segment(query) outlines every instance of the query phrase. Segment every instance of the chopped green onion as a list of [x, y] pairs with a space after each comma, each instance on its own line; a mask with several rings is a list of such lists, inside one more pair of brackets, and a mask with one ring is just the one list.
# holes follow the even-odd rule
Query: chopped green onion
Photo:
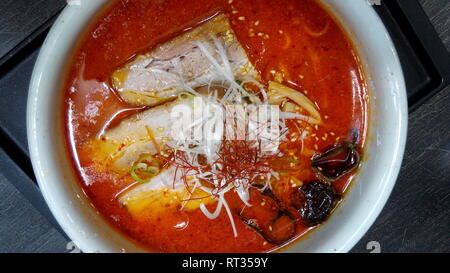
[[[131, 176], [138, 182], [141, 183], [145, 183], [149, 182], [152, 178], [160, 172], [159, 165], [158, 161], [153, 158], [154, 157], [148, 154], [143, 154], [145, 155], [141, 155], [139, 159], [134, 163], [130, 171]], [[145, 178], [137, 174], [144, 174]], [[150, 165], [147, 163], [150, 163], [154, 165]]]
[[133, 165], [130, 171], [130, 173], [133, 178], [136, 181], [140, 183], [146, 183], [150, 181], [152, 177], [148, 177], [147, 179], [142, 179], [136, 174], [137, 164], [136, 164], [134, 165]]

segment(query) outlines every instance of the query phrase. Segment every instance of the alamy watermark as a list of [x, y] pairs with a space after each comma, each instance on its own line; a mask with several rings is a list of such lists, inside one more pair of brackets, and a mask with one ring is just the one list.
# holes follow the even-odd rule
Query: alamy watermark
[[381, 0], [368, 0], [366, 1], [370, 4], [368, 5], [379, 5], [377, 6], [381, 5]]
[[368, 250], [370, 250], [370, 253], [381, 253], [381, 244], [377, 241], [371, 241], [367, 243], [366, 248]]
[[81, 0], [67, 0], [67, 4], [70, 6], [80, 6], [81, 4]]
[[221, 105], [217, 103], [205, 102], [199, 97], [195, 97], [174, 106], [170, 112], [171, 125], [170, 132], [170, 136], [171, 140], [181, 143], [195, 143], [201, 146], [206, 146], [210, 143], [217, 143], [224, 139], [227, 140], [235, 140], [256, 141], [261, 144], [261, 152], [277, 152], [283, 132], [280, 128], [283, 123], [280, 119], [281, 113], [278, 106], [268, 105], [260, 105], [256, 106], [251, 104]]
[[74, 241], [69, 241], [68, 243], [67, 241], [66, 248], [66, 253], [81, 253], [81, 250], [80, 249]]
[[[81, 5], [81, 0], [66, 0], [68, 5], [73, 6], [77, 6]], [[369, 5], [381, 5], [381, 0], [365, 0], [367, 1]]]

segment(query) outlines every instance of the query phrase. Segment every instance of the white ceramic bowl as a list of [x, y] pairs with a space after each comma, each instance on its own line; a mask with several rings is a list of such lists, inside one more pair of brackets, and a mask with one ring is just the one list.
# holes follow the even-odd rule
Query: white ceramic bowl
[[[405, 144], [407, 124], [407, 104], [404, 80], [397, 53], [386, 30], [378, 16], [366, 0], [323, 0], [323, 2], [345, 27], [357, 46], [369, 82], [371, 94], [370, 120], [366, 159], [347, 196], [326, 224], [300, 241], [282, 250], [292, 252], [347, 252], [355, 245], [369, 228], [379, 214], [387, 200], [395, 183], [401, 163]], [[62, 124], [62, 86], [65, 73], [76, 39], [107, 0], [81, 0], [81, 5], [74, 5], [66, 7], [52, 28], [40, 52], [33, 74], [29, 92], [27, 115], [27, 129], [30, 153], [35, 173], [42, 193], [51, 211], [68, 236], [85, 252], [102, 252], [143, 251], [113, 229], [93, 208], [78, 184], [65, 151]]]

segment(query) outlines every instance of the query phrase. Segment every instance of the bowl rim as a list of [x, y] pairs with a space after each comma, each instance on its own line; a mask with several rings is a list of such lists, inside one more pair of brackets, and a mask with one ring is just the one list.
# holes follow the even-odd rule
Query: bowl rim
[[[46, 67], [52, 64], [51, 52], [58, 44], [58, 40], [66, 28], [67, 20], [74, 17], [81, 9], [80, 7], [67, 5], [64, 9], [55, 22], [50, 31], [41, 49], [33, 71], [28, 94], [27, 113], [27, 133], [29, 150], [34, 172], [36, 176], [39, 187], [50, 210], [64, 231], [83, 251], [90, 252], [95, 251], [96, 248], [86, 243], [86, 239], [72, 228], [73, 223], [61, 219], [67, 217], [62, 210], [60, 206], [54, 202], [52, 190], [48, 188], [48, 184], [45, 180], [53, 179], [44, 166], [42, 156], [49, 151], [40, 145], [43, 132], [39, 125], [45, 117], [39, 116], [39, 99], [42, 95], [43, 84], [46, 80], [45, 75]], [[399, 75], [397, 75], [399, 94], [398, 102], [398, 110], [396, 118], [399, 125], [395, 133], [395, 140], [397, 148], [392, 158], [393, 163], [386, 175], [386, 181], [381, 193], [374, 206], [362, 223], [359, 224], [358, 229], [354, 231], [346, 243], [337, 249], [330, 249], [329, 252], [348, 252], [362, 237], [367, 231], [376, 219], [385, 205], [395, 184], [400, 169], [406, 142], [407, 120], [408, 115], [407, 110], [406, 91], [403, 73], [398, 56], [392, 41], [385, 27], [380, 18], [370, 6], [371, 16], [375, 16], [386, 35], [388, 45], [394, 58], [394, 66], [397, 66]], [[94, 15], [98, 13], [97, 9], [102, 7], [108, 3], [106, 0], [91, 0], [90, 6], [90, 12]], [[79, 23], [79, 29], [85, 29], [92, 21]], [[81, 34], [79, 33], [74, 33], [73, 38]], [[65, 50], [70, 51], [67, 47]]]

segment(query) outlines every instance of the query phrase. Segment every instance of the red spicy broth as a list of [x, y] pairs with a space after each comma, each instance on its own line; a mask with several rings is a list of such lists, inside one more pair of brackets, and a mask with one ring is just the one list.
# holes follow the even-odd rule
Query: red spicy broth
[[[139, 0], [125, 1], [117, 0], [107, 6], [93, 22], [79, 43], [66, 79], [64, 111], [67, 144], [80, 184], [96, 209], [117, 229], [149, 251], [166, 252], [268, 252], [276, 250], [281, 246], [268, 243], [256, 232], [234, 217], [238, 234], [236, 238], [232, 234], [229, 220], [224, 210], [215, 220], [210, 220], [198, 210], [186, 212], [177, 211], [163, 217], [136, 219], [116, 199], [117, 195], [134, 181], [128, 176], [119, 176], [111, 172], [100, 172], [92, 166], [92, 155], [81, 149], [88, 140], [100, 134], [107, 124], [116, 124], [126, 117], [141, 111], [140, 107], [129, 105], [120, 99], [113, 89], [110, 78], [113, 72], [138, 54], [180, 33], [187, 27], [217, 12], [227, 13], [238, 39], [245, 49], [251, 61], [262, 76], [264, 84], [273, 78], [273, 71], [283, 71], [285, 84], [301, 92], [315, 103], [325, 121], [326, 126], [308, 128], [314, 136], [304, 144], [312, 150], [322, 151], [337, 142], [351, 138], [355, 132], [359, 136], [358, 145], [363, 150], [367, 124], [367, 103], [366, 82], [355, 50], [350, 39], [333, 17], [315, 0], [292, 1], [288, 0], [235, 0], [230, 4], [228, 0]], [[302, 182], [316, 179], [307, 159], [297, 164], [296, 176]], [[352, 179], [352, 175], [346, 175], [333, 184], [337, 192], [344, 193]], [[298, 222], [294, 240], [299, 238], [312, 228]], [[277, 185], [279, 192], [292, 193], [289, 181]], [[180, 219], [188, 219], [188, 225], [182, 230], [173, 228]], [[285, 148], [291, 148], [288, 143]]]

